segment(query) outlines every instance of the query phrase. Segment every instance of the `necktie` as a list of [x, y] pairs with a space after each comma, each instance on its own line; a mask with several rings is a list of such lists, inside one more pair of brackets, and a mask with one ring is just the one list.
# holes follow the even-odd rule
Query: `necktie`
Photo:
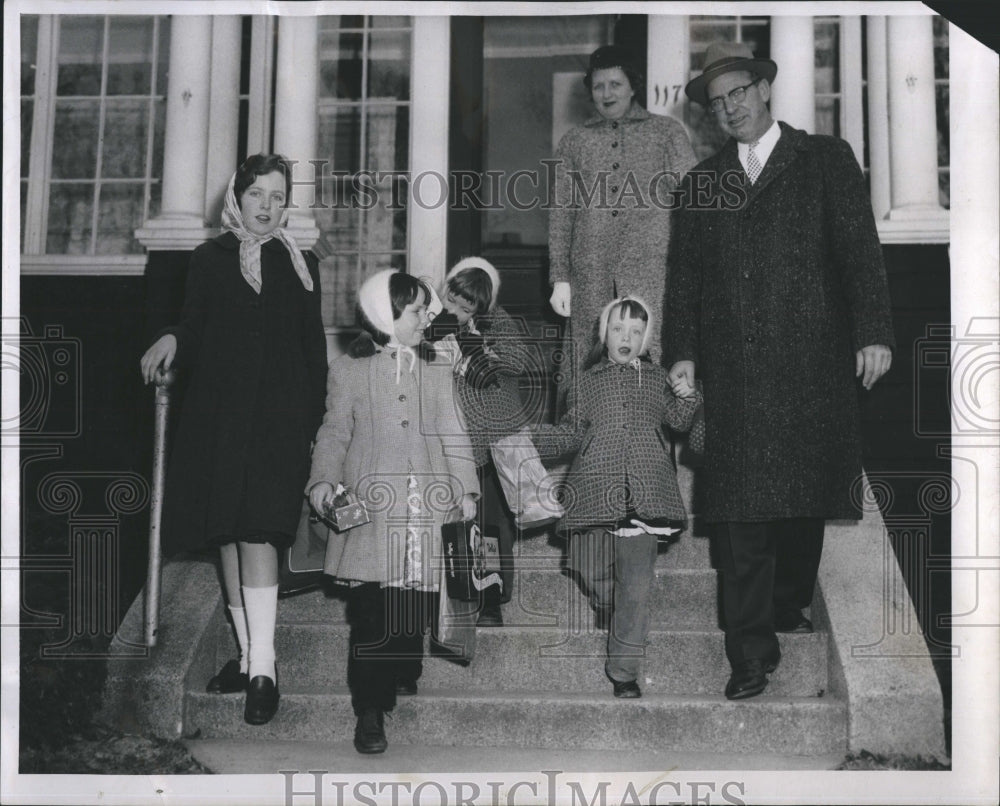
[[749, 144], [747, 156], [747, 173], [750, 180], [751, 184], [755, 184], [762, 170], [762, 166], [755, 151], [756, 146], [759, 144], [759, 140]]

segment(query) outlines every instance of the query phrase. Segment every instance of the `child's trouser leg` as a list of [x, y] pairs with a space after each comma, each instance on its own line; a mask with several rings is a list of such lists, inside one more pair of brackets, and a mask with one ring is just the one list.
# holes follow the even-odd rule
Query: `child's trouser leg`
[[657, 536], [648, 534], [615, 538], [614, 591], [614, 607], [608, 639], [608, 658], [606, 664], [606, 672], [611, 679], [621, 682], [637, 679], [641, 661], [645, 654], [645, 647], [650, 625], [650, 612], [649, 603], [652, 587], [657, 549]]
[[568, 564], [570, 568], [578, 572], [595, 611], [610, 610], [613, 605], [615, 546], [615, 537], [602, 527], [573, 532], [570, 539]]
[[349, 654], [347, 668], [348, 683], [355, 713], [360, 716], [366, 708], [375, 708], [381, 711], [391, 710], [395, 704], [395, 686], [393, 666], [385, 658], [388, 641], [388, 625], [385, 590], [377, 583], [365, 583], [350, 589], [347, 606], [347, 617], [350, 625]]
[[423, 671], [424, 635], [431, 625], [436, 595], [420, 590], [386, 587], [388, 623], [388, 642], [386, 648], [386, 657], [393, 669], [393, 684], [400, 682], [416, 683]]

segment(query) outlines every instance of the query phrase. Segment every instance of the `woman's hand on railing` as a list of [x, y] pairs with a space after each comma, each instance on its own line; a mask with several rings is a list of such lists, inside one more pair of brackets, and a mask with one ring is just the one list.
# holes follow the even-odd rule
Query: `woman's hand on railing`
[[146, 352], [140, 360], [141, 375], [146, 384], [158, 379], [158, 374], [167, 372], [171, 368], [177, 349], [177, 338], [171, 334], [166, 334], [156, 341]]

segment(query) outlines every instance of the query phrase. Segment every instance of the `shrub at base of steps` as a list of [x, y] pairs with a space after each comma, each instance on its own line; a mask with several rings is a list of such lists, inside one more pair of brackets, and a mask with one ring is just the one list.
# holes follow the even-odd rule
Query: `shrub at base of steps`
[[206, 774], [213, 772], [196, 760], [181, 741], [150, 738], [94, 728], [85, 735], [73, 735], [59, 750], [44, 750], [36, 748], [27, 748], [20, 753], [19, 773], [24, 774], [90, 774], [145, 775]]
[[929, 759], [922, 756], [885, 755], [873, 754], [864, 750], [857, 754], [849, 754], [837, 769], [855, 771], [884, 770], [911, 771], [923, 770], [946, 771], [951, 769], [950, 765], [943, 764], [934, 759]]

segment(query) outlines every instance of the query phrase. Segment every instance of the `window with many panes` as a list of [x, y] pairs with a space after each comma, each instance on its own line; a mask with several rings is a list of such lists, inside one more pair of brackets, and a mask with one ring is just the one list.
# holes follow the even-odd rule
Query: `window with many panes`
[[169, 32], [169, 18], [145, 16], [45, 16], [22, 16], [21, 20], [21, 250], [24, 255], [115, 256], [144, 253], [133, 232], [157, 212], [160, 199]]
[[316, 222], [331, 253], [321, 263], [324, 323], [329, 327], [355, 327], [357, 288], [369, 275], [386, 268], [406, 269], [407, 232], [406, 185], [399, 178], [409, 167], [412, 23], [409, 16], [320, 16], [319, 22], [318, 158], [323, 161], [317, 180], [318, 209], [314, 210]]

